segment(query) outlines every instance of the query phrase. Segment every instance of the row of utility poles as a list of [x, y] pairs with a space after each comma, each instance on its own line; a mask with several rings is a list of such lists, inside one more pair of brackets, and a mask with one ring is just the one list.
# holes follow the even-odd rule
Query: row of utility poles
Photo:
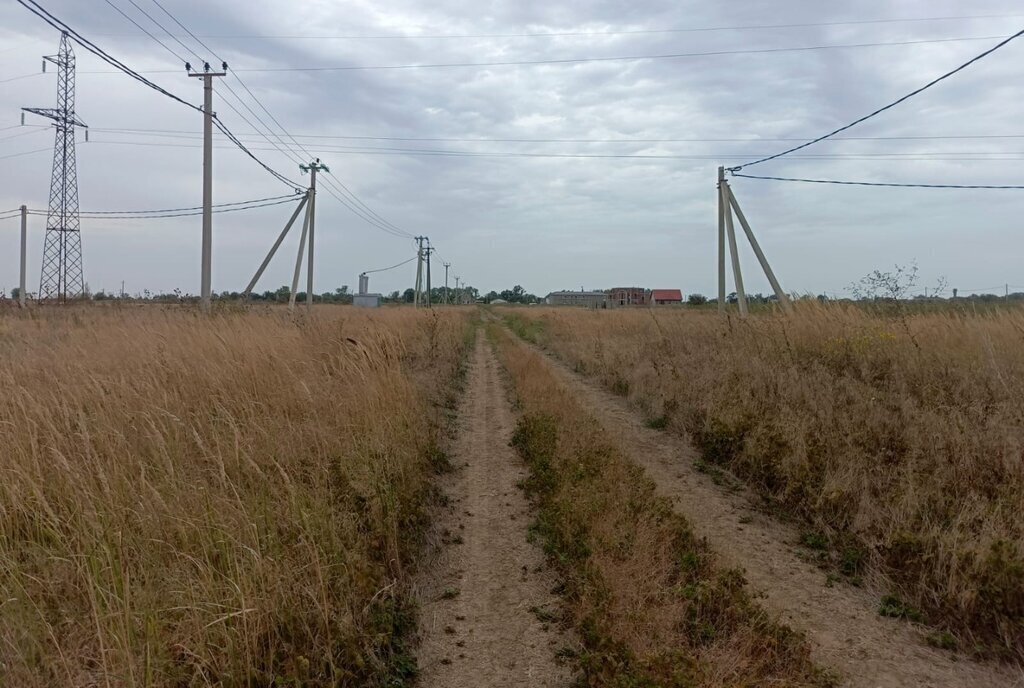
[[[414, 238], [417, 243], [417, 264], [413, 302], [416, 307], [423, 306], [430, 307], [432, 298], [431, 263], [431, 256], [436, 250], [430, 244], [429, 237], [419, 236]], [[452, 263], [442, 262], [445, 269], [444, 292], [444, 305], [452, 303], [449, 290], [449, 271]], [[454, 276], [455, 283], [455, 303], [462, 303], [464, 299], [460, 286], [461, 276]]]

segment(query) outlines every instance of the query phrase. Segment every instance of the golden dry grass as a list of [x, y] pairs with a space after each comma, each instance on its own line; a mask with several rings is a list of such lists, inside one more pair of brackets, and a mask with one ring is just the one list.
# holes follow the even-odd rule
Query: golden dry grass
[[501, 311], [520, 334], [543, 345], [584, 373], [595, 376], [643, 409], [655, 426], [691, 435], [707, 462], [728, 467], [758, 491], [770, 505], [806, 523], [805, 542], [830, 551], [830, 564], [855, 584], [867, 575], [893, 593], [884, 606], [886, 614], [917, 616], [954, 635], [936, 634], [936, 643], [1021, 659], [1024, 653], [1024, 311], [1004, 310], [983, 314], [950, 312], [880, 314], [845, 305], [802, 304], [791, 317], [759, 316], [742, 321], [705, 311], [623, 310], [600, 312], [566, 309], [505, 309]]
[[0, 684], [7, 686], [379, 685], [413, 671], [402, 644], [412, 618], [404, 588], [434, 464], [439, 461], [437, 400], [459, 365], [468, 317], [454, 311], [426, 313], [395, 309], [369, 313], [329, 307], [293, 322], [281, 311], [227, 313], [206, 318], [186, 310], [75, 308], [0, 316], [0, 653]]
[[767, 617], [751, 600], [741, 572], [722, 567], [706, 542], [696, 537], [668, 500], [656, 496], [653, 483], [550, 370], [540, 356], [510, 338], [500, 328], [492, 327], [490, 334], [497, 343], [523, 414], [512, 442], [528, 462], [532, 474], [525, 485], [540, 509], [536, 528], [565, 582], [565, 601], [584, 648], [579, 660], [584, 674], [581, 686], [670, 686], [711, 688], [754, 685], [825, 686], [833, 684], [811, 661], [805, 639]]

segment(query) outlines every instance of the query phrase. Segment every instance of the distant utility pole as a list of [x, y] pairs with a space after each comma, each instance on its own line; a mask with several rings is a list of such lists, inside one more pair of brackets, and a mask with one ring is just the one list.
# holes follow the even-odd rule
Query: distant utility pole
[[20, 267], [19, 290], [19, 306], [24, 309], [27, 305], [26, 287], [27, 261], [27, 218], [28, 214], [26, 204], [20, 207], [21, 216], [20, 235]]
[[75, 127], [87, 127], [77, 115], [75, 109], [75, 57], [67, 32], [62, 33], [58, 55], [44, 57], [43, 69], [48, 61], [58, 66], [57, 108], [24, 108], [24, 110], [53, 120], [56, 134], [39, 294], [39, 300], [53, 298], [60, 302], [83, 295], [85, 291], [82, 259], [77, 172], [75, 145]]
[[202, 72], [193, 71], [190, 64], [186, 63], [186, 72], [191, 77], [202, 78], [204, 82], [204, 107], [203, 184], [202, 241], [200, 307], [205, 313], [211, 309], [212, 227], [212, 184], [213, 148], [212, 141], [213, 119], [213, 78], [226, 76], [227, 64], [222, 62], [222, 72], [213, 72], [207, 61]]
[[430, 257], [434, 250], [432, 246], [429, 245], [429, 239], [428, 241], [428, 245], [426, 249], [426, 295], [425, 302], [427, 307], [431, 308], [431, 292], [432, 288], [431, 273], [431, 261]]
[[459, 284], [461, 279], [459, 276], [455, 276], [454, 278], [456, 282], [456, 294], [455, 298], [456, 304], [461, 304], [462, 299], [461, 292]]
[[418, 243], [417, 256], [417, 269], [414, 290], [414, 306], [418, 307], [422, 301], [423, 272], [425, 251], [424, 246], [424, 241], [429, 241], [428, 237], [420, 236], [414, 238]]
[[448, 281], [448, 275], [449, 269], [451, 264], [447, 262], [442, 262], [445, 269], [445, 305], [448, 305], [450, 302], [449, 298]]
[[743, 284], [733, 220], [733, 213], [739, 221], [750, 244], [765, 274], [768, 279], [783, 310], [788, 312], [792, 309], [788, 296], [782, 289], [751, 229], [725, 177], [724, 167], [718, 167], [718, 232], [719, 258], [718, 262], [719, 310], [725, 311], [725, 239], [727, 235], [729, 245], [740, 315], [744, 318], [748, 312], [746, 296]]
[[329, 167], [320, 163], [319, 157], [308, 165], [300, 165], [300, 171], [311, 174], [311, 181], [308, 193], [309, 203], [308, 207], [309, 225], [308, 237], [309, 241], [307, 271], [307, 311], [311, 312], [313, 300], [314, 256], [315, 205], [316, 201], [316, 176], [318, 171], [329, 172]]

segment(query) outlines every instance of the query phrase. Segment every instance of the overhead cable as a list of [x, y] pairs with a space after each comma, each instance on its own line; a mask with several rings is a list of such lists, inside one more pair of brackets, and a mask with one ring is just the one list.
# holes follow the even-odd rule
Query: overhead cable
[[731, 168], [731, 171], [735, 171], [782, 157], [815, 144], [853, 127], [886, 111], [915, 96], [959, 72], [1010, 43], [1024, 34], [1024, 28], [952, 70], [945, 73], [922, 86], [878, 109], [822, 136], [775, 154], [758, 159], [740, 166]]
[[205, 38], [233, 39], [255, 38], [262, 39], [376, 40], [381, 39], [413, 40], [418, 39], [466, 39], [600, 36], [665, 34], [806, 28], [884, 24], [1019, 18], [1021, 14], [1000, 14], [993, 15], [940, 16], [936, 17], [892, 18], [866, 20], [725, 26], [669, 28], [659, 29], [626, 29], [546, 31], [508, 33], [421, 34], [412, 33], [400, 34], [367, 34], [323, 35], [224, 34], [204, 35]]
[[820, 179], [796, 178], [752, 175], [734, 172], [732, 176], [750, 179], [823, 184], [881, 187], [914, 188], [949, 189], [983, 189], [1006, 190], [1017, 190], [1024, 189], [1024, 185], [979, 185], [945, 184], [901, 183], [855, 181]]
[[417, 259], [419, 256], [413, 256], [407, 260], [392, 266], [384, 268], [363, 271], [361, 274], [367, 275], [368, 274], [377, 273], [391, 270], [400, 267], [409, 263]]
[[[57, 30], [65, 32], [84, 48], [120, 71], [165, 96], [198, 112], [202, 112], [202, 108], [189, 102], [158, 85], [110, 55], [44, 8], [35, 0], [17, 0], [17, 2]], [[271, 168], [254, 154], [214, 115], [213, 120], [216, 126], [239, 148], [262, 167], [283, 183], [295, 188], [295, 184]]]
[[[385, 219], [368, 206], [353, 192], [339, 180], [332, 183], [331, 178], [323, 177], [323, 184], [325, 189], [348, 209], [375, 227], [397, 236], [412, 236]], [[256, 120], [268, 132], [269, 136], [228, 103], [232, 109], [276, 150], [300, 165], [305, 164], [276, 132], [231, 88], [229, 84], [224, 84], [228, 91]], [[259, 107], [293, 143], [296, 147], [311, 159], [316, 157], [298, 142], [252, 91], [240, 76], [233, 69], [231, 74]], [[152, 0], [166, 15], [195, 41], [215, 57], [223, 61], [211, 47], [204, 42], [173, 14], [158, 0]]]
[[[83, 218], [90, 219], [113, 220], [148, 219], [157, 219], [198, 216], [203, 214], [203, 209], [184, 209], [180, 212], [171, 211], [158, 214], [154, 211], [142, 211], [148, 214], [114, 214], [82, 212], [80, 214]], [[300, 201], [301, 195], [280, 200], [249, 205], [238, 205], [234, 207], [221, 207], [213, 209], [213, 213], [222, 213], [237, 212], [286, 204]], [[27, 214], [45, 216], [48, 211], [34, 209], [30, 209]]]
[[[562, 58], [476, 62], [429, 63], [388, 65], [346, 65], [303, 67], [275, 67], [234, 69], [235, 72], [253, 73], [322, 72], [397, 70], [409, 70], [435, 68], [457, 68], [550, 65], [650, 60], [666, 60], [705, 57], [717, 57], [733, 55], [766, 54], [894, 46], [902, 46], [1002, 39], [1008, 36], [996, 35], [896, 41], [783, 47], [771, 48], [737, 49], [678, 53]], [[146, 70], [149, 74], [172, 73], [168, 70]], [[111, 73], [105, 71], [83, 71], [82, 74], [100, 74]]]

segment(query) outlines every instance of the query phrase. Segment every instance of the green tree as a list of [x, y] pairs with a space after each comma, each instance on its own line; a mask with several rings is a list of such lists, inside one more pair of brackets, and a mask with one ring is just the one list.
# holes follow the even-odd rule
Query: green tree
[[708, 302], [708, 298], [702, 294], [697, 293], [693, 293], [688, 296], [687, 303], [693, 306], [700, 306], [705, 304]]

